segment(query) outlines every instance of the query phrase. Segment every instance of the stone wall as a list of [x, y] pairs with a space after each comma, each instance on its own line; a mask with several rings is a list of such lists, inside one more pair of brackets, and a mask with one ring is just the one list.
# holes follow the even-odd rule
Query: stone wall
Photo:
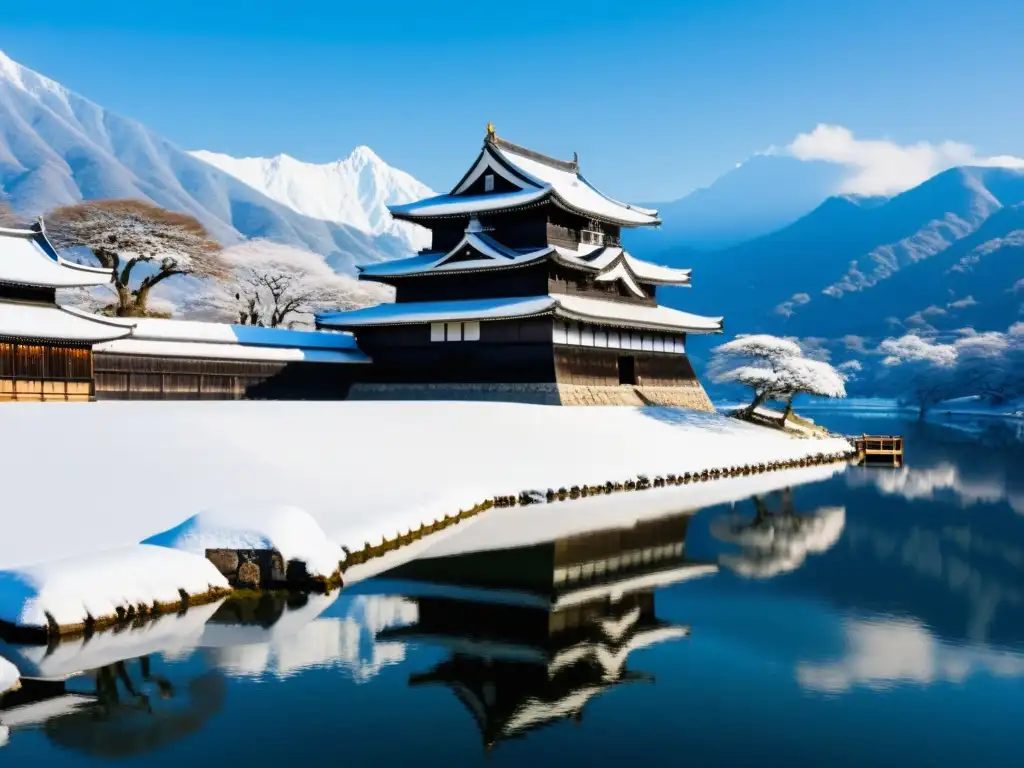
[[638, 406], [649, 405], [686, 407], [694, 410], [713, 411], [714, 407], [700, 384], [695, 381], [687, 386], [657, 387], [625, 385], [520, 384], [373, 384], [355, 383], [348, 394], [350, 400], [451, 400], [520, 402], [534, 404], [575, 406], [586, 405]]

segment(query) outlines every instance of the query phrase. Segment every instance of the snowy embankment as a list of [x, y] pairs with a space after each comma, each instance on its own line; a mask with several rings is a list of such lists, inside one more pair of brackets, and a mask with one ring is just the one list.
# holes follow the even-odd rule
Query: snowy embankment
[[[502, 403], [351, 402], [331, 403], [276, 402], [27, 404], [0, 409], [0, 434], [11, 436], [0, 448], [5, 474], [19, 481], [8, 485], [5, 501], [9, 514], [0, 546], [0, 618], [35, 623], [49, 610], [39, 595], [55, 595], [55, 610], [66, 617], [118, 605], [120, 589], [125, 600], [142, 599], [131, 590], [155, 572], [166, 572], [173, 581], [175, 568], [136, 563], [115, 577], [115, 567], [75, 582], [69, 565], [25, 567], [99, 552], [80, 561], [95, 569], [100, 562], [123, 559], [109, 551], [138, 544], [162, 532], [192, 559], [209, 565], [196, 553], [208, 546], [230, 547], [239, 542], [269, 542], [322, 562], [332, 547], [359, 550], [500, 495], [576, 485], [624, 482], [641, 474], [657, 476], [850, 452], [849, 443], [838, 439], [803, 440], [720, 416], [673, 409], [561, 408]], [[323, 529], [327, 542], [303, 539], [265, 510], [288, 506], [300, 508], [313, 517], [306, 530]], [[191, 580], [219, 586], [210, 572], [197, 565], [185, 567]], [[152, 582], [155, 593], [171, 585]]]

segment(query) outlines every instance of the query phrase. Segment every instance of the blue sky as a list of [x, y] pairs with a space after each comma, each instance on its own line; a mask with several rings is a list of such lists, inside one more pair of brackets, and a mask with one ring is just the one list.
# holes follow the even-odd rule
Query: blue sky
[[49, 0], [44, 4], [0, 0], [0, 50], [116, 112], [135, 117], [182, 146], [246, 156], [286, 153], [307, 161], [325, 162], [347, 154], [356, 144], [369, 144], [386, 160], [437, 188], [450, 187], [471, 160], [490, 119], [502, 136], [559, 156], [579, 152], [586, 174], [616, 196], [637, 200], [666, 200], [706, 183], [745, 157], [770, 145], [784, 145], [821, 122], [847, 127], [859, 138], [888, 139], [902, 144], [953, 139], [971, 144], [984, 155], [1024, 153], [1024, 56], [1024, 4], [1016, 0], [857, 0], [706, 0], [458, 2], [369, 2], [176, 0], [172, 2]]

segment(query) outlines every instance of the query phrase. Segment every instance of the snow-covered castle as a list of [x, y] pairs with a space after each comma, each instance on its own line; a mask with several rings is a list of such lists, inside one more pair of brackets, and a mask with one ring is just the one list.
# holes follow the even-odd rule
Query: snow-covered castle
[[580, 172], [578, 160], [560, 161], [500, 139], [489, 125], [482, 151], [450, 193], [390, 208], [395, 219], [417, 223], [431, 231], [431, 245], [413, 257], [363, 268], [359, 278], [390, 284], [396, 291], [395, 303], [317, 316], [317, 328], [335, 332], [298, 331], [173, 320], [98, 317], [57, 304], [56, 290], [109, 284], [112, 272], [67, 262], [51, 247], [41, 223], [30, 229], [0, 229], [0, 400], [335, 398], [508, 400], [552, 404], [662, 404], [712, 409], [686, 354], [687, 335], [722, 332], [722, 319], [697, 316], [657, 304], [659, 285], [689, 286], [690, 270], [664, 267], [632, 257], [621, 245], [621, 228], [659, 225], [658, 212], [612, 200], [592, 186]]
[[450, 193], [390, 208], [393, 217], [427, 227], [433, 244], [413, 257], [363, 268], [359, 278], [390, 284], [396, 289], [396, 303], [317, 316], [318, 327], [353, 332], [373, 363], [352, 386], [352, 398], [506, 399], [555, 404], [664, 404], [712, 409], [685, 353], [688, 334], [721, 333], [723, 319], [697, 316], [657, 304], [658, 285], [689, 286], [691, 270], [668, 268], [635, 258], [621, 246], [621, 229], [660, 225], [657, 212], [613, 200], [596, 189], [580, 172], [578, 160], [559, 160], [505, 141], [489, 126], [481, 152]]

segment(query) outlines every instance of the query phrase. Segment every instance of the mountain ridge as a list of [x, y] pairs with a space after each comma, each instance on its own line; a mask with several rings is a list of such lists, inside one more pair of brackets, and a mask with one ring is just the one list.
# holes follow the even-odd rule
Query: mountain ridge
[[1024, 274], [1024, 170], [970, 166], [943, 171], [920, 185], [883, 202], [865, 207], [840, 197], [832, 197], [788, 227], [722, 251], [701, 254], [693, 263], [694, 289], [685, 309], [726, 315], [727, 326], [741, 333], [762, 332], [804, 337], [879, 336], [931, 328], [951, 329], [973, 325], [979, 330], [1003, 330], [1020, 316], [1020, 301], [1008, 292]]
[[203, 150], [193, 150], [190, 154], [231, 175], [270, 198], [306, 216], [352, 226], [370, 235], [391, 235], [405, 241], [411, 251], [417, 251], [429, 244], [430, 233], [421, 227], [392, 219], [388, 210], [389, 205], [406, 203], [434, 195], [434, 191], [409, 174], [387, 164], [367, 145], [359, 145], [346, 157], [327, 163], [318, 164], [301, 161], [285, 153], [271, 157], [239, 157]]
[[135, 120], [111, 112], [0, 53], [0, 197], [17, 210], [34, 215], [58, 206], [90, 199], [131, 197], [148, 200], [164, 207], [194, 215], [218, 239], [228, 245], [247, 237], [261, 237], [318, 252], [339, 271], [354, 272], [357, 265], [408, 255], [408, 242], [392, 233], [370, 234], [350, 225], [305, 216], [276, 201], [225, 172], [197, 158]]

